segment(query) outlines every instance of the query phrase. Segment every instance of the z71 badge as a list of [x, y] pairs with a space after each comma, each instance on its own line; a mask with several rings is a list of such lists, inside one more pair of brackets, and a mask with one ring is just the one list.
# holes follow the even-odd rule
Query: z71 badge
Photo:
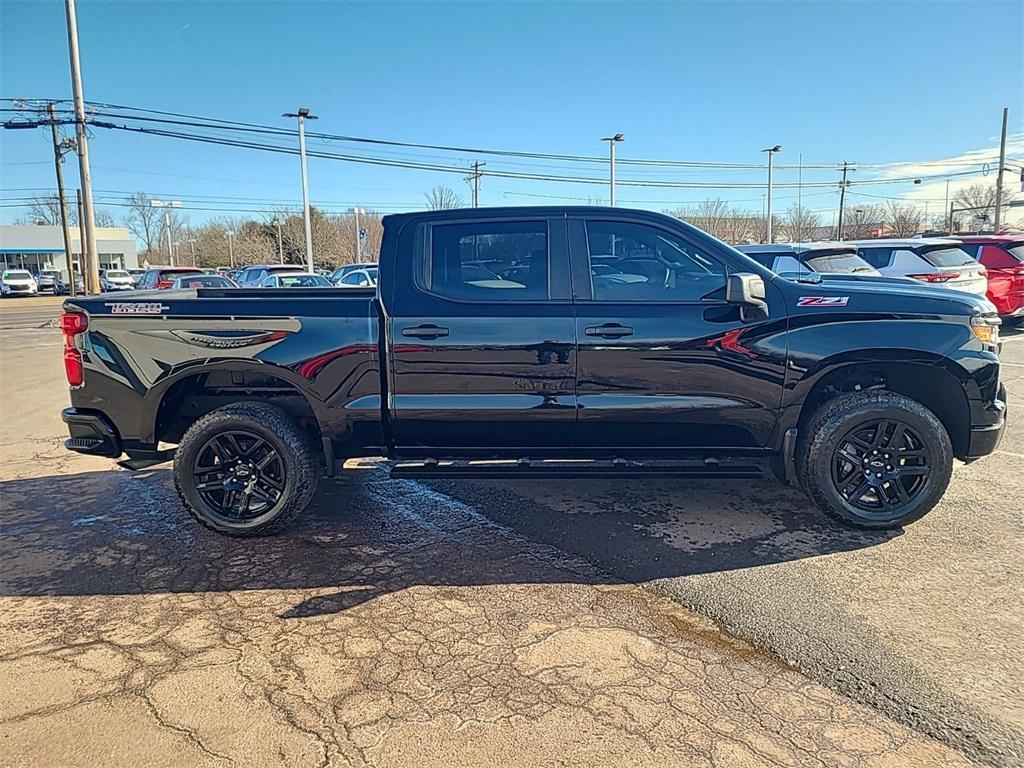
[[169, 308], [168, 306], [158, 302], [108, 302], [104, 305], [111, 308], [111, 314], [160, 314]]
[[797, 307], [804, 307], [815, 306], [822, 307], [844, 307], [848, 304], [849, 297], [843, 296], [802, 296], [798, 298]]

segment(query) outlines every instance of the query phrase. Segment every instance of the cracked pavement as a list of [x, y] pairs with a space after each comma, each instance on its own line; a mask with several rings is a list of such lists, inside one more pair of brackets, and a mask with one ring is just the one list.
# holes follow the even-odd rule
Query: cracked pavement
[[[771, 514], [727, 507], [750, 497], [734, 483], [725, 492], [697, 483], [659, 483], [649, 497], [605, 484], [501, 488], [485, 484], [391, 481], [370, 461], [323, 485], [313, 505], [291, 528], [273, 537], [237, 542], [195, 526], [180, 508], [165, 467], [133, 473], [63, 450], [59, 410], [66, 401], [57, 334], [48, 330], [5, 331], [0, 351], [0, 381], [6, 394], [0, 439], [0, 763], [22, 766], [346, 766], [559, 765], [702, 766], [954, 766], [1003, 761], [996, 746], [971, 747], [880, 706], [867, 695], [856, 701], [825, 675], [820, 682], [796, 670], [814, 655], [798, 645], [785, 664], [759, 636], [744, 641], [743, 613], [718, 616], [678, 584], [803, 566], [814, 581], [814, 562], [882, 550], [899, 539], [850, 537], [848, 531], [812, 523], [807, 508], [781, 528]], [[763, 503], [776, 509], [794, 504], [791, 491], [770, 485]], [[668, 515], [657, 505], [680, 493], [704, 498]], [[771, 575], [779, 589], [794, 589], [786, 572]], [[997, 664], [994, 686], [1007, 678]], [[776, 538], [768, 552], [764, 527]], [[700, 588], [721, 595], [712, 581]]]

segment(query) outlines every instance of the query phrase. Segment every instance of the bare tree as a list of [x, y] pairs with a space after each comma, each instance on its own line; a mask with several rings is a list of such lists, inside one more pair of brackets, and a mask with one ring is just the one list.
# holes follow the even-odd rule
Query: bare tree
[[127, 227], [143, 245], [146, 252], [153, 250], [155, 244], [162, 225], [162, 209], [152, 207], [150, 203], [150, 195], [141, 191], [130, 196], [127, 202], [128, 206], [125, 221]]
[[881, 206], [868, 204], [848, 208], [844, 211], [843, 236], [848, 239], [863, 239], [879, 236], [884, 228], [885, 220], [885, 213]]
[[919, 232], [922, 226], [924, 217], [921, 209], [911, 204], [895, 200], [891, 200], [885, 205], [883, 213], [883, 221], [886, 231], [894, 237], [908, 237]]
[[17, 218], [17, 223], [39, 225], [60, 225], [60, 211], [59, 198], [55, 196], [39, 196], [30, 200], [26, 207], [27, 211]]
[[786, 235], [791, 241], [800, 242], [812, 240], [820, 225], [820, 216], [795, 202], [787, 211], [782, 223], [782, 228]]
[[[970, 186], [957, 192], [953, 197], [954, 221], [954, 229], [960, 229], [960, 223], [961, 217], [967, 221], [967, 228], [982, 228], [986, 222], [994, 222], [995, 206], [995, 188], [993, 184], [978, 184], [970, 184]], [[1002, 204], [1003, 208], [1016, 197], [1016, 192], [1004, 183]]]
[[439, 185], [432, 188], [430, 192], [425, 194], [428, 210], [434, 210], [452, 209], [465, 207], [464, 199], [449, 187]]
[[700, 229], [721, 239], [725, 237], [729, 222], [733, 214], [728, 202], [717, 198], [704, 200], [698, 203], [687, 213], [680, 211], [678, 217], [692, 224]]

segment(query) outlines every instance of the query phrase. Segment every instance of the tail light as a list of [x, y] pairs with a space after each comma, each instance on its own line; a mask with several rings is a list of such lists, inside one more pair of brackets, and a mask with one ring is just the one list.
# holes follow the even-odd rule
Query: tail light
[[74, 388], [81, 387], [84, 382], [84, 367], [81, 352], [75, 345], [74, 338], [84, 333], [88, 327], [88, 318], [85, 314], [74, 312], [66, 312], [61, 316], [60, 325], [64, 335], [64, 361], [66, 377], [70, 386]]
[[907, 276], [924, 282], [933, 283], [944, 283], [960, 277], [960, 273], [944, 272], [942, 273], [912, 274]]
[[172, 281], [161, 280], [156, 283], [156, 288], [161, 289], [170, 289], [173, 285]]

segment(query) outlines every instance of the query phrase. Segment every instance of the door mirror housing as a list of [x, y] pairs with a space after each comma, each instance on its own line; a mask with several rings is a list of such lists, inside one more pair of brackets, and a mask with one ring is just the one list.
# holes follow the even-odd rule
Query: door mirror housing
[[745, 321], [750, 316], [757, 318], [768, 318], [768, 309], [765, 285], [762, 277], [753, 273], [731, 273], [728, 279], [726, 294], [726, 301], [741, 305], [741, 315]]

